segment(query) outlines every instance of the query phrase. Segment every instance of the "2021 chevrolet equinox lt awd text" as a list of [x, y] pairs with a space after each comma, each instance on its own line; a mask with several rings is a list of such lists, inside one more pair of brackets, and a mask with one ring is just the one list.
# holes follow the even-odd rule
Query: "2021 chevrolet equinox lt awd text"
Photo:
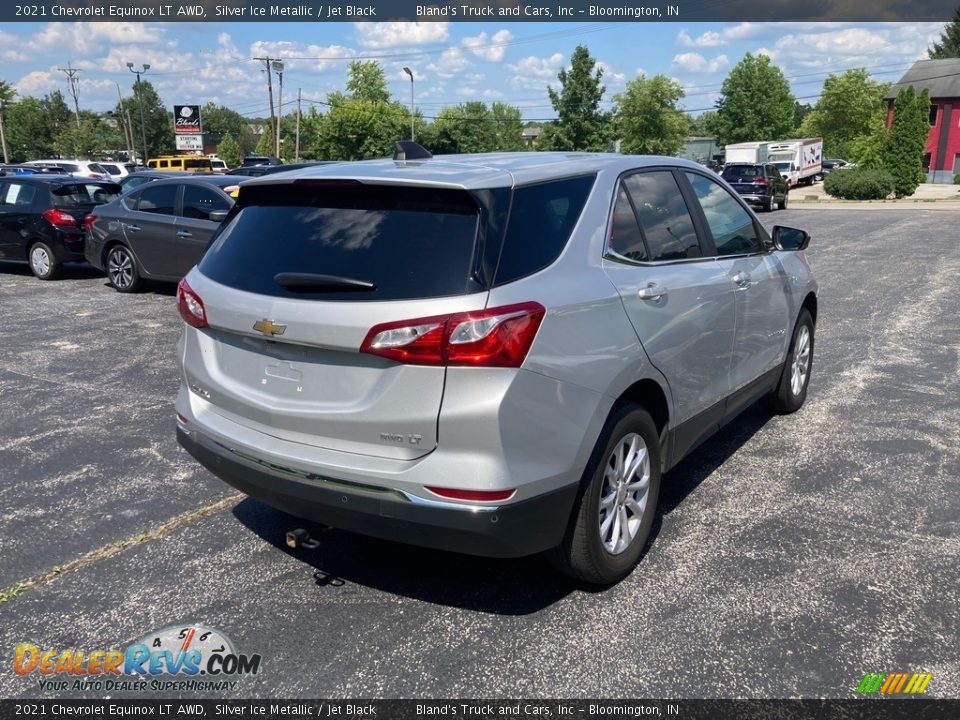
[[373, 536], [479, 555], [513, 557], [545, 551], [559, 569], [593, 583], [611, 583], [629, 573], [639, 559], [653, 521], [661, 476], [694, 447], [759, 397], [780, 413], [802, 406], [810, 377], [818, 290], [803, 252], [810, 239], [805, 232], [780, 226], [769, 236], [742, 200], [710, 170], [683, 160], [610, 154], [530, 153], [431, 157], [420, 149], [421, 159], [378, 160], [315, 167], [249, 181], [203, 258], [178, 286], [178, 306], [186, 325], [178, 350], [182, 382], [176, 404], [178, 440], [206, 468], [251, 496], [301, 518]]

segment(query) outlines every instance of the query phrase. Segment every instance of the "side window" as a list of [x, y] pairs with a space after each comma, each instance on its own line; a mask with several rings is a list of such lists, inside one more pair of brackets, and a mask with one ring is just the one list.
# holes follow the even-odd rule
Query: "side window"
[[3, 193], [2, 206], [24, 207], [31, 206], [36, 195], [36, 188], [35, 186], [14, 182], [10, 182]]
[[177, 184], [150, 184], [140, 192], [135, 209], [141, 212], [169, 215], [174, 215]]
[[767, 168], [768, 177], [775, 179], [780, 177], [780, 172], [776, 167], [772, 165], [768, 165]]
[[211, 189], [196, 185], [186, 184], [184, 188], [183, 203], [183, 216], [187, 218], [204, 220], [208, 220], [211, 212], [218, 210], [230, 210], [230, 202]]
[[158, 164], [159, 168], [168, 168], [169, 164], [167, 160], [160, 160]]
[[718, 183], [711, 179], [695, 173], [685, 173], [699, 200], [715, 243], [717, 254], [721, 256], [743, 254], [762, 251], [763, 247], [752, 217], [728, 191]]
[[614, 209], [612, 227], [608, 247], [610, 251], [622, 257], [639, 262], [648, 261], [648, 254], [633, 207], [625, 190], [621, 184], [618, 189], [617, 200]]
[[653, 171], [634, 174], [625, 178], [623, 182], [636, 210], [643, 233], [646, 238], [650, 261], [666, 261], [700, 257], [702, 255], [693, 222], [676, 180], [670, 171]]
[[511, 208], [495, 279], [495, 285], [501, 285], [537, 272], [555, 261], [565, 247], [574, 227], [578, 220], [595, 181], [594, 175], [519, 187], [514, 190]]

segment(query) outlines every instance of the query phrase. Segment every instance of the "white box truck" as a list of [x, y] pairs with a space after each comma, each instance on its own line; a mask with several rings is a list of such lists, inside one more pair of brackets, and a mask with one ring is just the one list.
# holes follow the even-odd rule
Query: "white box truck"
[[769, 141], [761, 141], [757, 142], [748, 142], [725, 145], [725, 164], [738, 163], [744, 163], [761, 164], [767, 162], [768, 149]]
[[812, 184], [816, 177], [822, 174], [822, 138], [809, 138], [779, 141], [767, 144], [767, 162], [776, 166], [782, 175], [787, 178], [791, 186]]

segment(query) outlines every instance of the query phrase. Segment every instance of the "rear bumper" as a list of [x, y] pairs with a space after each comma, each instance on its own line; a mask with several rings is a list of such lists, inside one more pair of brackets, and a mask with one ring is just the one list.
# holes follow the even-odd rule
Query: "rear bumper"
[[740, 197], [746, 202], [752, 204], [765, 204], [771, 201], [773, 196], [753, 193], [740, 193]]
[[431, 503], [396, 492], [362, 488], [357, 485], [315, 475], [308, 478], [295, 477], [265, 462], [259, 463], [248, 455], [242, 455], [192, 429], [188, 432], [178, 426], [177, 441], [197, 460], [215, 475], [255, 499], [302, 519], [370, 536], [422, 546], [481, 556], [505, 558], [531, 555], [560, 545], [578, 488], [576, 483], [521, 501], [497, 507], [479, 507], [446, 502]]

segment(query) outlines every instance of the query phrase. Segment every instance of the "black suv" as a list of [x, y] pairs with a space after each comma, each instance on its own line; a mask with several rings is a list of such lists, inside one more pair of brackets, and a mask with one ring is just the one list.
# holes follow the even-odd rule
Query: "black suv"
[[85, 220], [95, 207], [110, 201], [120, 195], [121, 189], [116, 183], [58, 175], [37, 174], [0, 177], [0, 260], [28, 261], [32, 272], [40, 279], [49, 280], [58, 277], [64, 262], [84, 262]]
[[768, 212], [774, 210], [774, 203], [780, 209], [786, 209], [788, 203], [789, 183], [774, 165], [768, 164], [732, 163], [725, 166], [721, 175], [744, 200], [752, 205], [758, 206], [763, 210]]

